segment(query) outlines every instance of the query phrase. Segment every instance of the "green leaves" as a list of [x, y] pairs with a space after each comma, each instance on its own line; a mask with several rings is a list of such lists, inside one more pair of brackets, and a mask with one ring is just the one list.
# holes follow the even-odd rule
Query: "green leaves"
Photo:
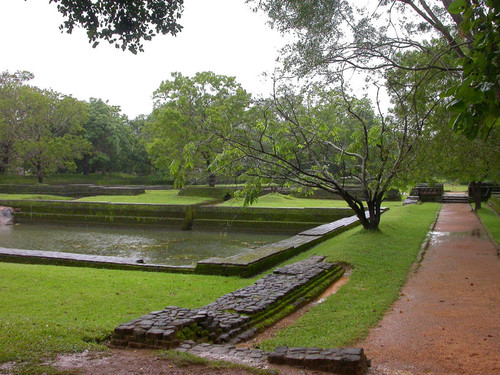
[[183, 11], [183, 0], [148, 0], [140, 1], [124, 0], [120, 1], [111, 0], [76, 1], [72, 0], [49, 0], [57, 4], [58, 11], [66, 18], [60, 29], [72, 33], [74, 28], [80, 26], [86, 30], [89, 41], [96, 47], [102, 39], [123, 50], [127, 49], [135, 54], [139, 51], [143, 51], [143, 40], [150, 40], [159, 33], [175, 35], [182, 30], [182, 26], [178, 23]]
[[467, 5], [466, 0], [454, 0], [456, 1], [452, 2], [448, 8], [448, 11], [452, 14], [458, 14], [462, 13], [465, 9]]
[[214, 181], [215, 168], [211, 167], [223, 149], [222, 135], [229, 133], [241, 123], [249, 106], [250, 96], [232, 77], [217, 75], [212, 72], [201, 72], [192, 77], [186, 77], [179, 73], [172, 73], [172, 79], [162, 82], [154, 94], [155, 105], [156, 109], [154, 113], [155, 121], [148, 125], [148, 130], [154, 138], [159, 139], [155, 143], [155, 147], [147, 147], [155, 165], [164, 169], [168, 168], [175, 179], [176, 185], [180, 187], [188, 182], [188, 172], [192, 178], [208, 177], [211, 185]]
[[468, 138], [473, 139], [480, 136], [483, 140], [487, 138], [492, 128], [500, 124], [500, 85], [498, 79], [500, 75], [500, 34], [499, 30], [500, 18], [499, 5], [487, 0], [486, 4], [474, 4], [469, 6], [465, 0], [455, 0], [448, 9], [451, 14], [462, 14], [463, 20], [460, 26], [462, 33], [469, 42], [470, 49], [465, 51], [465, 57], [457, 60], [457, 65], [463, 67], [461, 82], [442, 93], [440, 97], [453, 97], [447, 108], [455, 114], [450, 120], [450, 124], [455, 131], [465, 134]]

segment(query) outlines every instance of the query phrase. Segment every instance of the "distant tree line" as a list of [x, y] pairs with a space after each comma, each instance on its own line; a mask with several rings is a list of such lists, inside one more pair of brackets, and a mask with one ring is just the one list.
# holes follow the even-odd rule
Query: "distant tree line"
[[109, 104], [100, 99], [92, 98], [87, 102], [49, 90], [44, 90], [29, 84], [34, 75], [28, 72], [19, 71], [14, 73], [4, 72], [0, 74], [0, 172], [25, 173], [36, 175], [40, 184], [49, 173], [75, 171], [85, 174], [97, 172], [105, 173], [112, 172], [120, 172], [144, 174], [151, 172], [151, 162], [146, 152], [143, 131], [146, 118], [142, 116], [131, 120], [121, 113], [120, 108]]

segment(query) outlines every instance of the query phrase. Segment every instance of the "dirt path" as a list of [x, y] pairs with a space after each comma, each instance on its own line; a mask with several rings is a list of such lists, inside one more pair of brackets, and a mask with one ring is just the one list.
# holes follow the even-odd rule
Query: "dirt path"
[[433, 238], [418, 271], [411, 276], [400, 297], [391, 310], [360, 346], [364, 347], [368, 357], [372, 360], [373, 367], [370, 374], [377, 375], [449, 374], [486, 375], [500, 374], [500, 259], [494, 245], [487, 237], [482, 226], [468, 204], [445, 204], [440, 213]]

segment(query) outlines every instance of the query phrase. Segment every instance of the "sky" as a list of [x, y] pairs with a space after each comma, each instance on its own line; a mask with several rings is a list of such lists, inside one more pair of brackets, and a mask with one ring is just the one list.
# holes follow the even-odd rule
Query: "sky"
[[143, 43], [145, 51], [136, 55], [116, 48], [104, 41], [96, 48], [92, 48], [83, 29], [74, 30], [73, 34], [61, 33], [59, 26], [63, 20], [54, 3], [49, 5], [49, 0], [0, 0], [0, 72], [8, 70], [12, 73], [18, 70], [26, 70], [34, 73], [35, 77], [31, 84], [46, 89], [50, 88], [65, 95], [70, 95], [81, 100], [88, 100], [92, 97], [99, 98], [121, 107], [123, 113], [132, 119], [140, 114], [150, 114], [153, 106], [152, 95], [163, 80], [168, 80], [172, 71], [191, 76], [200, 71], [212, 71], [218, 74], [233, 76], [248, 92], [265, 95], [271, 91], [271, 84], [263, 79], [262, 72], [273, 73], [279, 48], [284, 45], [284, 38], [266, 24], [266, 15], [253, 12], [245, 0], [186, 0], [184, 12], [180, 22], [184, 29], [175, 37], [168, 35], [156, 36], [152, 41]]

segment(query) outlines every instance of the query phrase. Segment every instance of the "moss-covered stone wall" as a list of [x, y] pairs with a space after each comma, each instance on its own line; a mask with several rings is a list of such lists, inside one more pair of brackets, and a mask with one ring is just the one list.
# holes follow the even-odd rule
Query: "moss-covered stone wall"
[[122, 186], [102, 186], [90, 184], [75, 184], [59, 185], [37, 184], [0, 184], [0, 193], [15, 194], [44, 194], [71, 197], [82, 197], [98, 195], [137, 195], [145, 192], [144, 188], [140, 187]]
[[152, 225], [156, 225], [169, 226], [181, 228], [187, 226], [186, 219], [190, 215], [186, 214], [191, 210], [190, 206], [174, 205], [139, 204], [109, 203], [83, 202], [57, 201], [17, 200], [0, 200], [2, 205], [13, 207], [16, 211], [15, 215], [18, 222], [30, 221], [73, 222], [98, 223]]
[[349, 208], [249, 208], [195, 205], [176, 205], [142, 204], [59, 201], [21, 200], [0, 200], [0, 205], [13, 207], [17, 211], [15, 215], [18, 221], [82, 222], [89, 223], [103, 223], [137, 225], [153, 225], [187, 229], [230, 229], [259, 231], [277, 231], [295, 233], [324, 223], [331, 222], [353, 214]]

